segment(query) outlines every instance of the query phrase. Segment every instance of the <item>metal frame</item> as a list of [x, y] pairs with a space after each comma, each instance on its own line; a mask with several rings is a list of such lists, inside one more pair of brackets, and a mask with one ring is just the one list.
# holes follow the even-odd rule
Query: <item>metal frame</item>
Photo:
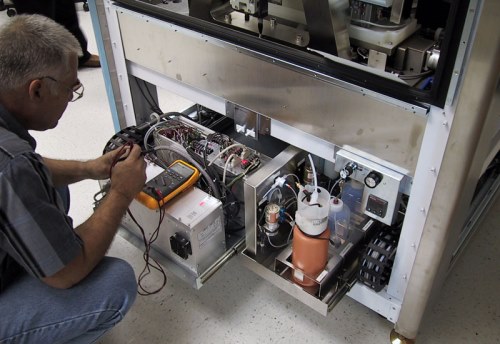
[[453, 109], [445, 108], [441, 124], [449, 133], [441, 163], [437, 168], [436, 188], [432, 198], [431, 206], [427, 211], [426, 222], [404, 299], [401, 313], [395, 328], [397, 332], [409, 338], [415, 338], [418, 332], [418, 327], [430, 303], [436, 296], [453, 262], [453, 255], [456, 251], [460, 235], [469, 211], [471, 202], [475, 187], [491, 148], [491, 139], [496, 136], [499, 106], [491, 108], [492, 100], [499, 91], [500, 62], [498, 58], [500, 51], [500, 37], [498, 32], [492, 34], [491, 29], [496, 26], [497, 19], [500, 14], [500, 4], [496, 1], [483, 1], [470, 3], [469, 12], [474, 15], [474, 21], [477, 25], [472, 28], [471, 40], [462, 42], [468, 46], [466, 53], [468, 57], [461, 67], [460, 83], [453, 99]]
[[[218, 40], [114, 5], [111, 0], [89, 2], [93, 17], [100, 19], [93, 25], [100, 28], [103, 44], [99, 45], [100, 53], [108, 61], [103, 66], [107, 86], [111, 85], [112, 92], [108, 92], [116, 126], [122, 127], [136, 123], [136, 113], [145, 113], [146, 109], [138, 109], [134, 103], [129, 84], [132, 75], [199, 103], [221, 113], [225, 113], [225, 102], [229, 100], [270, 117], [272, 135], [333, 162], [335, 153], [341, 147], [349, 151], [348, 143], [342, 138], [325, 136], [319, 132], [305, 130], [303, 126], [298, 126], [285, 114], [290, 105], [285, 95], [278, 93], [278, 102], [285, 100], [280, 109], [262, 108], [254, 102], [246, 103], [244, 98], [258, 93], [258, 83], [251, 94], [236, 96], [226, 93], [215, 92], [202, 82], [189, 78], [181, 80], [150, 63], [139, 55], [129, 56], [131, 51], [124, 48], [118, 13], [122, 13], [136, 21], [158, 26], [167, 31], [180, 32], [196, 39], [203, 40], [206, 47], [212, 46], [243, 56], [248, 61], [252, 58], [270, 66], [301, 75], [301, 81], [306, 80], [312, 88], [353, 95], [354, 99], [365, 99], [362, 104], [369, 104], [379, 109], [389, 109], [418, 123], [423, 121], [424, 129], [417, 148], [418, 158], [412, 165], [392, 160], [377, 151], [366, 152], [406, 172], [412, 179], [411, 193], [393, 270], [387, 289], [379, 293], [356, 283], [347, 295], [393, 321], [396, 329], [405, 338], [415, 338], [424, 313], [446, 276], [453, 253], [457, 251], [457, 231], [464, 225], [465, 209], [469, 208], [475, 183], [484, 169], [485, 160], [497, 149], [498, 133], [494, 132], [495, 111], [499, 108], [489, 109], [498, 85], [499, 65], [499, 35], [490, 31], [500, 13], [500, 4], [495, 0], [471, 0], [460, 47], [455, 62], [455, 72], [452, 77], [445, 106], [441, 108], [424, 104], [420, 108], [380, 94], [373, 90], [366, 90], [262, 54]], [[349, 109], [359, 122], [365, 119], [353, 106]], [[353, 152], [367, 147], [353, 146]], [[312, 126], [321, 124], [314, 122]]]
[[[311, 134], [328, 142], [347, 144], [412, 171], [415, 167], [425, 126], [426, 118], [418, 113], [425, 113], [427, 107], [420, 107], [380, 95], [374, 92], [319, 73], [314, 73], [299, 67], [209, 36], [126, 9], [118, 7], [118, 25], [123, 40], [123, 50], [127, 63], [135, 63], [177, 82], [241, 106], [283, 123], [294, 126], [305, 133]], [[399, 130], [388, 130], [379, 124], [388, 120]], [[191, 57], [203, 54], [204, 63], [198, 63]], [[148, 30], [148, 40], [142, 39], [141, 32]], [[371, 111], [360, 111], [359, 105]], [[179, 45], [185, 49], [178, 50]]]

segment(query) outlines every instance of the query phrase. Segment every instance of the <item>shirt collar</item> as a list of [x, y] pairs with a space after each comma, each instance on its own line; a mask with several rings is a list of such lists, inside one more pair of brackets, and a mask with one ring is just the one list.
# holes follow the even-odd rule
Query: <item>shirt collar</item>
[[22, 139], [28, 142], [34, 151], [36, 147], [36, 141], [23, 126], [19, 123], [15, 117], [10, 114], [0, 103], [0, 126], [5, 128], [17, 135]]

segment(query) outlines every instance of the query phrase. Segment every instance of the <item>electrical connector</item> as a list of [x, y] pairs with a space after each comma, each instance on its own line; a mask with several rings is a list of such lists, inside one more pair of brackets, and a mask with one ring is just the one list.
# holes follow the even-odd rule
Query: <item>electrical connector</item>
[[247, 158], [251, 155], [251, 151], [247, 149], [245, 148], [247, 147], [244, 147], [239, 155], [239, 156], [242, 160]]
[[286, 182], [286, 178], [281, 176], [280, 176], [275, 179], [274, 186], [276, 186], [283, 187]]

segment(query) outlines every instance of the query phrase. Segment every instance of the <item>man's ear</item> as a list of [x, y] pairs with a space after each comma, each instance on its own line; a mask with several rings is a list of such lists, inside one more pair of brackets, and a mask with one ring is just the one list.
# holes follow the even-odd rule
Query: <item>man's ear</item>
[[37, 101], [41, 100], [42, 96], [42, 91], [43, 84], [41, 79], [35, 79], [30, 82], [28, 86], [28, 91], [30, 100]]

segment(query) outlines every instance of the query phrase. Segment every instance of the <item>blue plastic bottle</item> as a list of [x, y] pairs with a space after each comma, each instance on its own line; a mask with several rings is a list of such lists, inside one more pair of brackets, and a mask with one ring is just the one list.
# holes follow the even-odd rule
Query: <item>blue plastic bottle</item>
[[341, 198], [345, 205], [347, 205], [352, 212], [356, 212], [360, 213], [362, 212], [361, 205], [364, 187], [364, 184], [357, 181], [351, 179], [344, 184], [342, 191]]

